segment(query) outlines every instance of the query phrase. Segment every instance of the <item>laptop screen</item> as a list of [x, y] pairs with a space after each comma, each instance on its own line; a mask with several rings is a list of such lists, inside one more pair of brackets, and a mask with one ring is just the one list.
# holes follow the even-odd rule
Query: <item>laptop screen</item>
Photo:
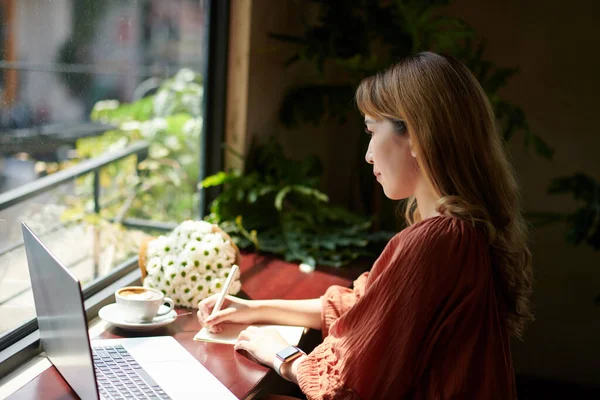
[[50, 252], [26, 224], [22, 223], [24, 241], [42, 346], [48, 357], [63, 377], [78, 395], [84, 399], [99, 398], [88, 335], [88, 329], [80, 283]]

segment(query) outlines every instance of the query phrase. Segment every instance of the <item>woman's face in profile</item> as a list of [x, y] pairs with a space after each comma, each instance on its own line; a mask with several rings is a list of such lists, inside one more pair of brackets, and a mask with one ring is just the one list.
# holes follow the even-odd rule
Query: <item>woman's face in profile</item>
[[408, 129], [398, 129], [398, 125], [386, 119], [376, 119], [366, 114], [365, 123], [367, 132], [371, 137], [365, 158], [367, 162], [373, 165], [373, 172], [378, 182], [382, 185], [385, 195], [392, 200], [404, 199], [413, 195], [419, 178], [419, 169], [414, 153], [412, 153]]

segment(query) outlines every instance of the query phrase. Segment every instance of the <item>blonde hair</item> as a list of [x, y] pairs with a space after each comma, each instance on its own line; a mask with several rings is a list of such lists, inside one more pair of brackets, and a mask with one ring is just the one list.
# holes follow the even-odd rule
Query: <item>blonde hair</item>
[[[527, 246], [528, 229], [521, 212], [519, 191], [515, 173], [504, 151], [503, 143], [497, 130], [493, 110], [485, 93], [476, 79], [463, 64], [451, 58], [425, 51], [407, 58], [376, 75], [363, 80], [357, 90], [356, 101], [361, 112], [372, 117], [405, 121], [420, 169], [440, 196], [437, 211], [441, 214], [469, 221], [482, 227], [490, 243], [490, 253], [495, 282], [506, 308], [508, 325], [511, 334], [521, 338], [527, 322], [533, 319], [529, 300], [532, 284], [531, 256]], [[421, 219], [415, 199], [409, 198], [405, 213], [408, 224], [413, 224]]]

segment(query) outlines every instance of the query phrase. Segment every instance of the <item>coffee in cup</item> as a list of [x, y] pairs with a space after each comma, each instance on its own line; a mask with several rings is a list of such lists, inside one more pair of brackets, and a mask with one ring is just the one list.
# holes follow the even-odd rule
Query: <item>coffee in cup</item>
[[[168, 314], [174, 308], [174, 304], [173, 300], [167, 297], [160, 291], [155, 289], [138, 286], [132, 286], [119, 289], [115, 293], [115, 299], [121, 310], [124, 319], [129, 322], [143, 323], [144, 322], [151, 322], [154, 318]], [[160, 306], [164, 304], [168, 305], [168, 309], [159, 312]]]

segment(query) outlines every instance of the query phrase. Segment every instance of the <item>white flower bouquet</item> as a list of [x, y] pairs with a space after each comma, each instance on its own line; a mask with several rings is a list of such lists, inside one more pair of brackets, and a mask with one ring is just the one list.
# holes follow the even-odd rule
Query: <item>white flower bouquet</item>
[[[212, 294], [220, 292], [233, 265], [237, 263], [239, 258], [239, 250], [228, 235], [216, 225], [203, 221], [195, 221], [189, 220], [182, 223], [169, 234], [151, 239], [141, 246], [139, 258], [139, 264], [142, 272], [143, 286], [158, 289], [174, 300], [176, 306], [192, 308], [196, 308], [199, 302]], [[241, 288], [240, 277], [236, 277], [229, 290], [229, 294], [237, 294]]]

